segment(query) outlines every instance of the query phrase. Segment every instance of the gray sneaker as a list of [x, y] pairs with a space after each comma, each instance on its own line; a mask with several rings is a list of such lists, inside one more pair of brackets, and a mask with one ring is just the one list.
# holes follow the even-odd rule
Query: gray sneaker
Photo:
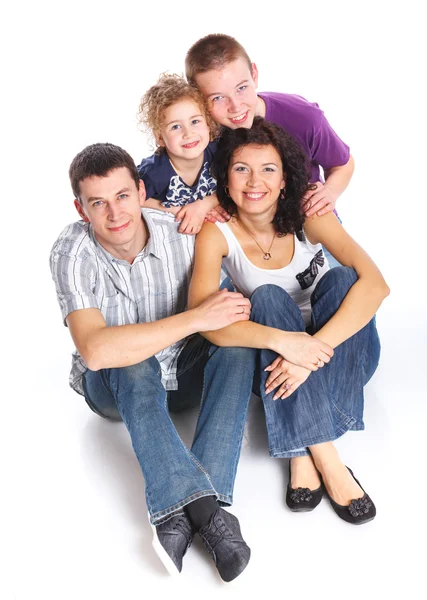
[[198, 532], [204, 544], [207, 548], [213, 559], [220, 575], [224, 581], [229, 582], [236, 578], [245, 568], [249, 562], [251, 553], [250, 549], [242, 537], [239, 522], [237, 518], [220, 507], [211, 517], [209, 524], [199, 530]]
[[152, 525], [153, 535], [153, 539], [152, 544], [154, 549], [170, 575], [175, 575], [182, 570], [182, 565], [183, 557], [192, 543], [194, 532], [191, 526], [190, 522], [185, 514], [180, 514], [172, 517], [164, 523], [156, 526]]

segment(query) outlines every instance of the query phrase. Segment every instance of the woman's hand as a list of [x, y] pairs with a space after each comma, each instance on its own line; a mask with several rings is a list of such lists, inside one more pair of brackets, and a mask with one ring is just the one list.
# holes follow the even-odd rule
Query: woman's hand
[[264, 370], [270, 372], [265, 385], [265, 390], [266, 394], [271, 393], [276, 387], [280, 386], [273, 397], [273, 400], [283, 399], [287, 398], [307, 379], [311, 372], [311, 371], [303, 367], [298, 366], [289, 362], [281, 356], [279, 356]]
[[334, 353], [332, 347], [318, 339], [304, 332], [281, 332], [278, 342], [273, 349], [288, 361], [294, 364], [305, 368], [311, 371], [316, 371], [330, 361]]

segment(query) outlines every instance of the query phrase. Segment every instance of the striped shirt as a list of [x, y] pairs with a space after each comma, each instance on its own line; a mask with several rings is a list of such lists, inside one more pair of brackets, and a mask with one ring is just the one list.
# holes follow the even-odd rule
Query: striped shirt
[[[108, 326], [153, 322], [184, 311], [187, 306], [187, 297], [193, 262], [195, 236], [178, 234], [178, 225], [173, 215], [144, 207], [142, 213], [150, 233], [147, 245], [136, 257], [132, 265], [109, 254], [96, 240], [91, 225], [79, 220], [65, 228], [53, 246], [50, 257], [50, 265], [64, 322], [67, 316], [75, 310], [94, 308], [100, 309]], [[161, 366], [163, 384], [166, 390], [177, 389], [176, 373], [178, 357], [186, 342], [186, 338], [155, 354]], [[73, 354], [70, 384], [73, 389], [83, 395], [82, 378], [88, 367], [76, 349]]]

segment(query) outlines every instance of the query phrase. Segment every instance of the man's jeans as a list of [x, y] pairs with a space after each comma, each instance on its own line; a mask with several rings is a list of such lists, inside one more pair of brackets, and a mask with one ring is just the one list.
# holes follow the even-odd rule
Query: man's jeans
[[[306, 455], [308, 446], [334, 440], [349, 430], [364, 430], [363, 415], [364, 396], [363, 388], [376, 370], [381, 352], [374, 317], [364, 328], [336, 348], [330, 362], [316, 372], [312, 372], [304, 383], [287, 399], [273, 401], [275, 390], [265, 395], [265, 383], [269, 374], [263, 370], [274, 361], [277, 354], [269, 350], [259, 351], [260, 393], [264, 404], [271, 456], [288, 458]], [[252, 305], [251, 316], [252, 321], [287, 331], [306, 331], [305, 325], [299, 308], [284, 290], [275, 285], [266, 285], [256, 289], [251, 298]], [[341, 266], [328, 271], [318, 283], [311, 297], [312, 309], [312, 322], [308, 332], [314, 334], [335, 314], [350, 288], [358, 278], [353, 269]]]
[[[142, 469], [146, 485], [146, 499], [152, 523], [158, 524], [190, 502], [202, 496], [213, 495], [223, 504], [232, 504], [233, 487], [241, 446], [256, 360], [256, 351], [244, 348], [217, 348], [198, 335], [189, 341], [179, 357], [178, 366], [179, 391], [167, 394], [161, 382], [161, 368], [155, 356], [133, 366], [85, 372], [83, 381], [86, 400], [95, 413], [117, 420], [123, 419], [130, 434], [134, 450]], [[199, 404], [201, 397], [201, 407], [191, 452], [181, 440], [170, 417], [168, 407], [172, 411]]]

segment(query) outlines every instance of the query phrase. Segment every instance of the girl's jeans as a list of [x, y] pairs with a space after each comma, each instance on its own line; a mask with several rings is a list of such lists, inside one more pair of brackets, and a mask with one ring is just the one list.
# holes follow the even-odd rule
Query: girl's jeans
[[[269, 373], [263, 370], [278, 356], [274, 351], [264, 350], [259, 351], [260, 393], [265, 409], [270, 456], [288, 458], [307, 455], [309, 446], [337, 439], [347, 431], [364, 429], [363, 416], [364, 395], [363, 388], [374, 373], [379, 362], [380, 346], [374, 317], [364, 328], [336, 348], [330, 362], [316, 372], [312, 372], [304, 383], [287, 399], [273, 401], [275, 390], [265, 395], [265, 383]], [[287, 293], [278, 286], [267, 285], [259, 287], [252, 295], [251, 319], [255, 322], [288, 331], [307, 331], [300, 310]], [[317, 285], [311, 297], [312, 309], [312, 323], [307, 333], [314, 334], [335, 314], [347, 293], [357, 279], [355, 270], [341, 266], [328, 271]]]

